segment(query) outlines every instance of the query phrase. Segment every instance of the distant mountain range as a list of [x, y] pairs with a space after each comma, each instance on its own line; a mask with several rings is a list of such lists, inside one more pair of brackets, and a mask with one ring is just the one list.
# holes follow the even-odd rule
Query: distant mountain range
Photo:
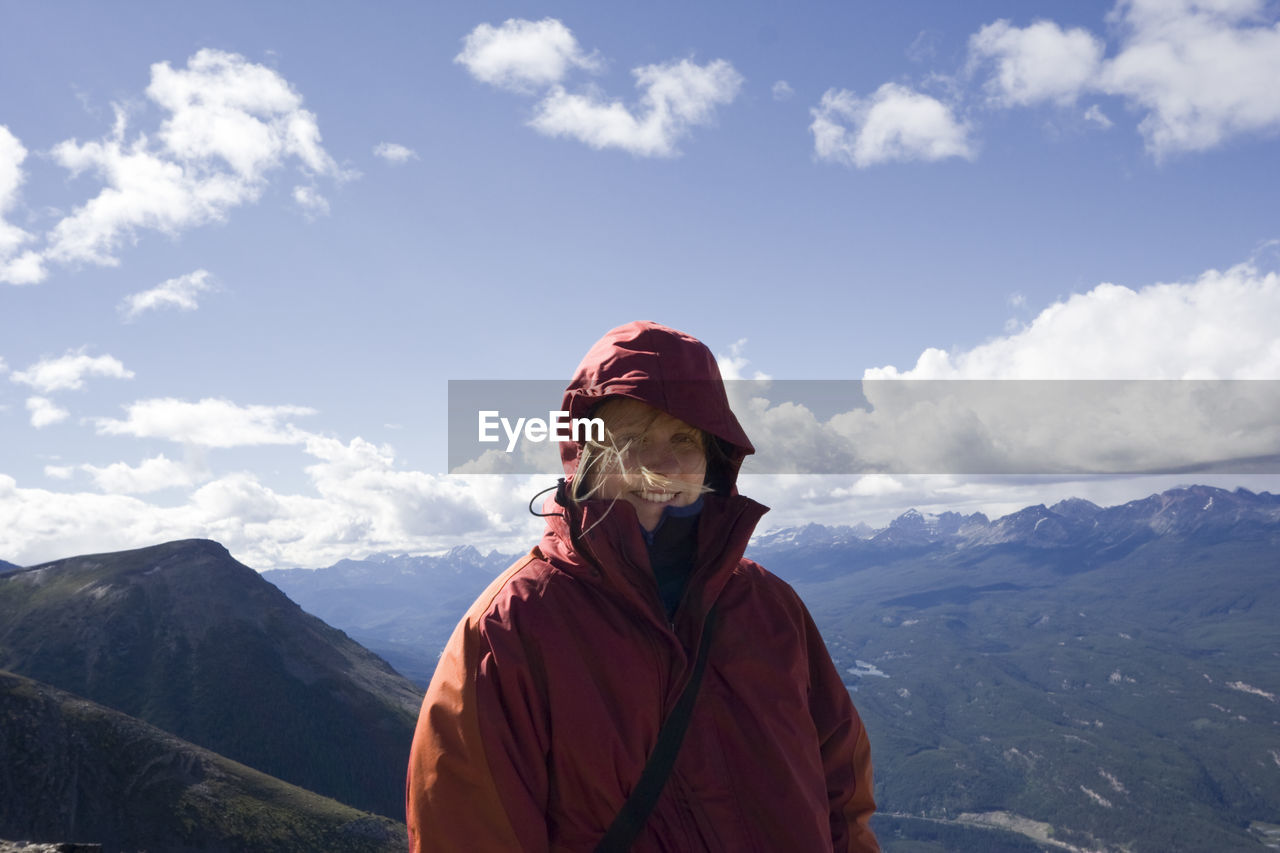
[[[882, 530], [811, 525], [758, 536], [747, 553], [795, 586], [811, 609], [872, 734], [880, 808], [876, 825], [889, 850], [1035, 850], [1222, 851], [1263, 849], [1263, 839], [1280, 840], [1280, 538], [1280, 497], [1194, 486], [1103, 509], [1083, 499], [1031, 507], [994, 520], [981, 515], [905, 513]], [[474, 597], [514, 556], [460, 548], [439, 557], [375, 557], [322, 569], [263, 573], [304, 607], [342, 628], [424, 686], [456, 621]]]
[[924, 817], [944, 825], [1015, 827], [1050, 849], [1161, 851], [1261, 850], [1264, 839], [1280, 840], [1280, 526], [1280, 501], [1274, 495], [1191, 487], [1104, 509], [1080, 500], [1028, 508], [993, 521], [979, 516], [906, 514], [868, 539], [852, 537], [837, 529], [791, 531], [756, 542], [751, 555], [792, 582], [809, 605], [872, 735], [879, 803], [890, 813], [877, 827], [917, 837]]
[[403, 820], [403, 770], [423, 692], [375, 655], [299, 607], [253, 570], [237, 562], [216, 542], [189, 540], [125, 552], [76, 557], [0, 574], [0, 667], [93, 701], [292, 784], [364, 810]]
[[[1272, 495], [1189, 486], [1107, 509], [1078, 499], [1003, 516], [906, 513], [882, 530], [811, 525], [758, 536], [747, 553], [790, 582], [807, 601], [867, 725], [873, 745], [880, 813], [874, 822], [887, 853], [958, 851], [1244, 851], [1280, 845], [1280, 499]], [[213, 542], [190, 540], [125, 552], [77, 557], [23, 569], [0, 566], [0, 671], [0, 708], [0, 838], [104, 842], [107, 850], [238, 850], [379, 851], [403, 848], [402, 782], [413, 721], [439, 650], [473, 597], [516, 556], [460, 548], [435, 558], [379, 556], [320, 569], [255, 573]], [[410, 684], [356, 640], [384, 655], [419, 684]], [[304, 612], [268, 580], [330, 625]]]
[[462, 614], [493, 578], [514, 561], [516, 555], [491, 552], [485, 556], [471, 546], [460, 546], [440, 556], [406, 556], [376, 555], [364, 560], [343, 560], [323, 570], [295, 569], [266, 571], [261, 574], [307, 610], [332, 625], [339, 625], [352, 637], [390, 662], [397, 670], [425, 689], [441, 650]]

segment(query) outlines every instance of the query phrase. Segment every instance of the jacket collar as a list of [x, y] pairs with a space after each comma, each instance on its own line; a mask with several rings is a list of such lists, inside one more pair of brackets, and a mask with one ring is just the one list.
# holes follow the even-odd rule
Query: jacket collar
[[[576, 505], [564, 496], [564, 484], [547, 503], [547, 528], [540, 547], [544, 557], [559, 569], [602, 588], [609, 595], [626, 603], [643, 617], [669, 629], [658, 591], [643, 535], [633, 507], [625, 501], [586, 500]], [[707, 494], [699, 521], [697, 556], [677, 618], [677, 632], [695, 640], [707, 613], [743, 556], [752, 532], [768, 508], [742, 495], [722, 496]]]

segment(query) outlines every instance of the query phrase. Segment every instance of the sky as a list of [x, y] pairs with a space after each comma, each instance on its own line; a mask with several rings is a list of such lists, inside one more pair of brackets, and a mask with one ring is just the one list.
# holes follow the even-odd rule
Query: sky
[[[526, 504], [552, 475], [463, 476], [446, 471], [449, 380], [568, 380], [582, 355], [608, 328], [643, 318], [695, 334], [716, 352], [726, 377], [780, 380], [937, 379], [1280, 380], [1280, 5], [1259, 0], [1136, 0], [1047, 3], [987, 2], [306, 4], [56, 3], [0, 0], [0, 558], [21, 564], [193, 537], [215, 538], [255, 569], [320, 566], [377, 552], [435, 553], [460, 544], [524, 552], [542, 530]], [[759, 530], [809, 522], [884, 524], [906, 509], [998, 513], [1078, 495], [1108, 506], [1188, 481], [1275, 491], [1279, 478], [1266, 472], [1163, 477], [906, 473], [772, 476], [746, 465], [741, 490], [773, 507]], [[799, 410], [776, 391], [740, 416], [774, 453], [801, 453], [793, 429], [829, 436], [840, 424]], [[1260, 456], [1278, 450], [1255, 410], [1235, 432]]]

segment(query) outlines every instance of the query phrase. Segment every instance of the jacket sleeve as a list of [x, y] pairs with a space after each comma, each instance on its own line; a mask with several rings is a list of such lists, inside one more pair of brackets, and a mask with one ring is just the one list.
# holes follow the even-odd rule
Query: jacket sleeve
[[469, 612], [454, 632], [442, 656], [424, 700], [411, 749], [406, 785], [406, 813], [411, 853], [449, 853], [453, 851], [545, 853], [548, 848], [546, 820], [547, 782], [546, 763], [547, 735], [526, 651], [517, 634], [492, 621]]
[[810, 709], [818, 732], [830, 806], [829, 814], [834, 853], [879, 853], [880, 847], [869, 822], [875, 809], [869, 740], [861, 719], [814, 623], [806, 610], [804, 616], [808, 639], [810, 670]]

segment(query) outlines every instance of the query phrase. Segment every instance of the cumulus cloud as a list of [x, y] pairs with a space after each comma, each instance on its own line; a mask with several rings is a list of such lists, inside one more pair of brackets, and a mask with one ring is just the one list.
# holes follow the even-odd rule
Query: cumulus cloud
[[1016, 28], [1003, 19], [985, 26], [969, 39], [970, 64], [989, 63], [994, 65], [994, 74], [985, 84], [989, 97], [1003, 106], [1023, 106], [1048, 101], [1064, 105], [1072, 103], [1097, 72], [1104, 49], [1102, 41], [1084, 29], [1065, 30], [1052, 21], [1039, 21], [1025, 28]]
[[[1008, 107], [1050, 102], [1066, 106], [1088, 91], [1116, 96], [1143, 115], [1138, 126], [1149, 152], [1159, 159], [1174, 153], [1207, 150], [1239, 135], [1280, 131], [1280, 33], [1276, 9], [1262, 0], [1120, 0], [1108, 17], [1118, 35], [1115, 54], [1104, 59], [1102, 39], [1080, 28], [1066, 30], [1052, 21], [1039, 21], [1021, 29], [1002, 19], [986, 26], [971, 38], [968, 66], [994, 69], [984, 88], [995, 103]], [[1106, 127], [1110, 121], [1092, 110], [1087, 117]]]
[[412, 160], [419, 159], [416, 151], [398, 143], [381, 142], [373, 150], [374, 155], [392, 164], [402, 164]]
[[[942, 475], [964, 478], [1003, 476], [1073, 478], [1081, 474], [1212, 473], [1265, 474], [1274, 469], [1280, 446], [1280, 275], [1244, 263], [1223, 271], [1210, 270], [1190, 281], [1131, 289], [1105, 284], [1047, 307], [1025, 326], [970, 349], [948, 352], [934, 348], [925, 351], [912, 370], [885, 367], [866, 370], [863, 382], [738, 381], [728, 385], [733, 409], [759, 451], [743, 468], [750, 473], [882, 474], [886, 490], [905, 476]], [[724, 375], [737, 379], [744, 372], [740, 347], [728, 358], [720, 357]]]
[[96, 486], [103, 492], [114, 494], [135, 494], [148, 493], [175, 487], [188, 487], [208, 478], [208, 474], [197, 466], [169, 459], [162, 454], [145, 460], [135, 467], [121, 461], [102, 467], [85, 464], [80, 468], [90, 474]]
[[779, 80], [773, 84], [771, 91], [774, 101], [782, 101], [790, 99], [794, 94], [794, 89], [784, 80]]
[[632, 72], [642, 93], [638, 107], [630, 108], [618, 101], [605, 101], [598, 93], [572, 94], [557, 85], [538, 105], [530, 125], [545, 135], [574, 138], [598, 149], [615, 147], [639, 156], [672, 156], [679, 153], [676, 144], [692, 127], [709, 124], [713, 120], [716, 106], [733, 102], [742, 85], [742, 78], [728, 61], [716, 60], [700, 66], [687, 59], [676, 62], [638, 67]]
[[1274, 458], [1280, 442], [1280, 278], [1243, 263], [1224, 271], [1210, 270], [1191, 282], [1151, 285], [1137, 291], [1107, 283], [1047, 307], [1026, 327], [967, 350], [926, 349], [910, 370], [885, 367], [866, 370], [861, 390], [868, 403], [823, 421], [759, 400], [745, 412], [778, 440], [790, 430], [794, 448], [848, 448], [858, 469], [899, 473], [1110, 473], [1232, 470], [1261, 472], [1256, 460]]
[[306, 469], [319, 493], [328, 499], [346, 506], [361, 507], [374, 536], [381, 538], [391, 535], [423, 537], [477, 529], [500, 520], [481, 509], [471, 498], [463, 481], [433, 476], [420, 472], [399, 470], [394, 467], [394, 455], [390, 448], [377, 446], [358, 438], [346, 443], [330, 438], [311, 435], [304, 444], [306, 452], [318, 460]]
[[126, 368], [118, 359], [108, 355], [92, 357], [81, 351], [71, 351], [60, 357], [41, 360], [22, 371], [14, 372], [10, 377], [12, 381], [25, 384], [44, 394], [65, 390], [78, 390], [83, 388], [86, 375], [130, 380], [135, 374]]
[[44, 277], [43, 266], [38, 254], [31, 251], [19, 252], [22, 246], [33, 239], [31, 234], [7, 221], [7, 217], [16, 204], [24, 177], [21, 167], [28, 153], [24, 146], [4, 125], [0, 125], [0, 282], [19, 284], [35, 283]]
[[1262, 0], [1128, 0], [1117, 5], [1116, 16], [1128, 33], [1120, 53], [1103, 68], [1098, 83], [1100, 90], [1123, 97], [1147, 111], [1139, 126], [1149, 151], [1158, 157], [1175, 152], [1206, 150], [1239, 133], [1280, 130], [1280, 27], [1275, 10]]
[[559, 20], [548, 18], [536, 22], [522, 19], [509, 19], [497, 28], [485, 22], [479, 25], [464, 38], [463, 50], [453, 60], [463, 65], [479, 81], [510, 90], [525, 92], [560, 83], [571, 69], [578, 68], [589, 71], [598, 71], [601, 64], [594, 54], [585, 54], [570, 30]]
[[[228, 473], [209, 480], [207, 473], [158, 457], [135, 466], [78, 467], [91, 473], [102, 492], [61, 492], [19, 487], [14, 478], [0, 473], [0, 514], [13, 523], [0, 526], [0, 553], [25, 565], [75, 554], [137, 547], [180, 538], [207, 537], [222, 542], [239, 559], [256, 568], [327, 565], [344, 558], [382, 551], [401, 553], [437, 552], [458, 544], [522, 551], [540, 534], [542, 522], [527, 513], [527, 500], [547, 484], [530, 477], [457, 477], [426, 474], [397, 467], [391, 451], [356, 438], [347, 443], [314, 435], [303, 438], [304, 449], [316, 461], [306, 469], [314, 494], [278, 491], [248, 472]], [[136, 496], [180, 481], [186, 489], [199, 484], [184, 501], [155, 503]], [[56, 476], [71, 476], [71, 465], [58, 468]]]
[[30, 415], [30, 422], [32, 426], [38, 429], [66, 420], [69, 415], [68, 411], [58, 406], [52, 401], [47, 398], [39, 396], [32, 396], [27, 399], [26, 407]]
[[903, 370], [890, 366], [868, 370], [865, 378], [955, 379], [1280, 379], [1280, 278], [1275, 271], [1264, 273], [1250, 262], [1221, 271], [1209, 270], [1191, 282], [1154, 284], [1135, 290], [1107, 282], [1048, 306], [1023, 329], [970, 349], [950, 352], [935, 347], [923, 351], [913, 368]]
[[167, 280], [153, 288], [126, 296], [118, 308], [125, 320], [131, 320], [146, 311], [173, 308], [184, 311], [192, 311], [198, 308], [197, 295], [212, 289], [211, 274], [206, 270], [200, 269], [193, 272]]
[[862, 99], [849, 90], [831, 89], [824, 94], [818, 107], [811, 110], [813, 118], [810, 128], [815, 140], [815, 152], [819, 158], [861, 168], [893, 161], [936, 161], [952, 157], [971, 158], [975, 155], [967, 126], [954, 115], [952, 108], [937, 99], [896, 83], [886, 83], [870, 96]]
[[307, 435], [287, 421], [291, 418], [315, 414], [313, 409], [297, 406], [240, 405], [224, 399], [208, 398], [193, 402], [170, 398], [157, 398], [135, 402], [125, 407], [127, 415], [124, 419], [97, 418], [96, 427], [99, 434], [165, 439], [190, 445], [219, 448], [280, 444], [299, 444]]
[[500, 28], [483, 23], [465, 37], [463, 50], [455, 59], [480, 81], [511, 90], [541, 96], [529, 125], [544, 135], [575, 139], [598, 149], [618, 148], [639, 156], [673, 156], [679, 153], [676, 143], [694, 127], [711, 123], [716, 107], [733, 101], [742, 87], [742, 77], [726, 60], [715, 60], [700, 66], [689, 59], [642, 66], [631, 70], [640, 94], [638, 105], [630, 106], [608, 97], [594, 87], [572, 92], [562, 83], [574, 67], [593, 72], [603, 67], [597, 56], [584, 54], [570, 30], [557, 20], [549, 18], [536, 22], [510, 18]]
[[62, 263], [119, 264], [116, 254], [123, 243], [136, 241], [139, 231], [152, 230], [173, 234], [192, 227], [224, 219], [234, 207], [258, 200], [271, 173], [291, 160], [307, 175], [344, 179], [351, 176], [340, 168], [322, 146], [316, 116], [302, 107], [302, 99], [278, 72], [231, 53], [204, 48], [189, 59], [186, 69], [173, 69], [166, 61], [152, 65], [147, 97], [168, 114], [153, 138], [141, 133], [127, 139], [128, 115], [118, 106], [112, 132], [100, 140], [82, 143], [69, 139], [53, 147], [51, 157], [75, 176], [92, 171], [106, 184], [100, 193], [57, 223], [49, 233], [45, 258]]

